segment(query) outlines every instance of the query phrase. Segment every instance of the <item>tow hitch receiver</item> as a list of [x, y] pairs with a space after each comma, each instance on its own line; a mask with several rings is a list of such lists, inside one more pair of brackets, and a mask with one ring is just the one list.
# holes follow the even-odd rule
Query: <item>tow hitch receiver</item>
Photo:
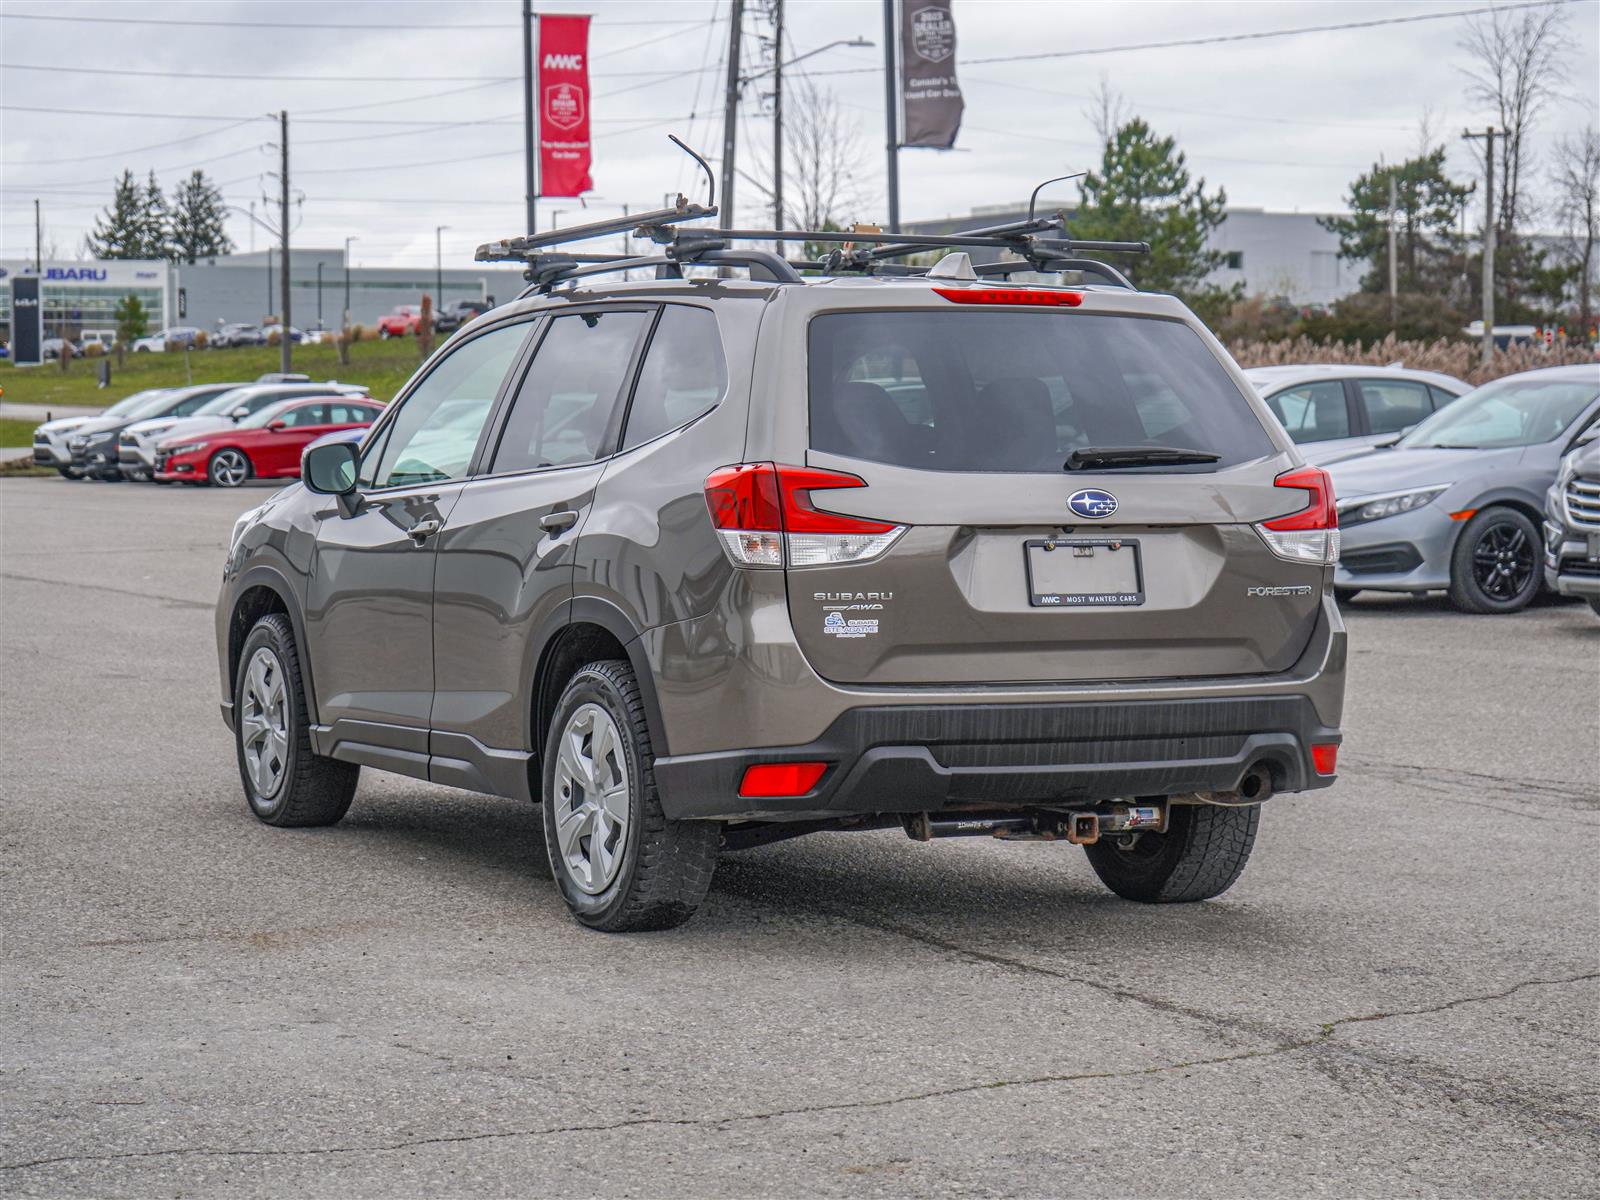
[[1039, 810], [1029, 813], [974, 813], [954, 814], [916, 813], [903, 816], [905, 831], [912, 840], [929, 841], [935, 838], [971, 836], [988, 836], [1005, 840], [1062, 840], [1081, 845], [1095, 844], [1103, 835], [1149, 831], [1162, 833], [1167, 827], [1167, 803], [1144, 805], [1117, 804], [1066, 813]]

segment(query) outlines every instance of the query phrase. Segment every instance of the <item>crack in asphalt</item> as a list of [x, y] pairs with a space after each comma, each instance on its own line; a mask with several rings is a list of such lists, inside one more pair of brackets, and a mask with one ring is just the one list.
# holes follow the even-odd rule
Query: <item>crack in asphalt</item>
[[1437, 778], [1453, 778], [1462, 782], [1481, 781], [1513, 794], [1532, 792], [1596, 803], [1600, 803], [1600, 790], [1583, 788], [1564, 781], [1522, 776], [1510, 777], [1481, 772], [1419, 764], [1402, 763], [1352, 756], [1347, 767], [1358, 773], [1363, 771], [1382, 775], [1385, 771], [1397, 773], [1424, 773]]
[[[1341, 1017], [1321, 1024], [1315, 1035], [1231, 1054], [1115, 1071], [1050, 1074], [970, 1083], [892, 1096], [696, 1118], [637, 1117], [621, 1121], [446, 1135], [370, 1145], [274, 1149], [229, 1148], [197, 1146], [100, 1154], [66, 1155], [0, 1164], [0, 1171], [23, 1170], [70, 1163], [126, 1161], [162, 1157], [295, 1157], [392, 1152], [425, 1146], [458, 1144], [482, 1141], [607, 1132], [640, 1127], [713, 1127], [835, 1112], [867, 1110], [1018, 1087], [1034, 1087], [1076, 1082], [1128, 1079], [1291, 1054], [1327, 1043], [1342, 1026], [1450, 1011], [1467, 1005], [1503, 1000], [1527, 988], [1564, 985], [1600, 979], [1600, 971], [1560, 978], [1524, 980], [1495, 993], [1459, 997], [1424, 1007]], [[1100, 989], [1173, 1012], [1196, 1016], [1196, 1011], [1100, 983]], [[1001, 964], [1052, 975], [1059, 974], [1012, 960], [957, 948], [961, 952]], [[1229, 1024], [1227, 1019], [1198, 1013], [1214, 1023]]]
[[215, 602], [205, 602], [153, 593], [148, 593], [105, 585], [39, 577], [11, 572], [0, 572], [0, 578], [70, 588], [103, 592], [211, 612], [215, 610]]

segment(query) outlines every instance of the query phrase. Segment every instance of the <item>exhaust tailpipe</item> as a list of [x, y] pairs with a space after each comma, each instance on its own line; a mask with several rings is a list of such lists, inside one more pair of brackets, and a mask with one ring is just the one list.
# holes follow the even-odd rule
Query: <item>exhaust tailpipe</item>
[[1191, 794], [1195, 802], [1225, 806], [1246, 806], [1259, 804], [1271, 798], [1274, 793], [1272, 774], [1265, 762], [1256, 762], [1246, 770], [1235, 790], [1222, 792], [1204, 792]]

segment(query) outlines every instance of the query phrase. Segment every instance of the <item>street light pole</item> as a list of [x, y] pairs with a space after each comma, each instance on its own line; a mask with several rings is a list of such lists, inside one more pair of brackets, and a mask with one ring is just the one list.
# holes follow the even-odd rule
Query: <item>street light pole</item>
[[442, 232], [451, 228], [447, 225], [436, 226], [436, 285], [435, 308], [437, 312], [443, 305], [442, 257]]
[[323, 275], [324, 261], [318, 261], [316, 265], [317, 273], [317, 327], [319, 331], [323, 328]]
[[[783, 0], [773, 0], [774, 41], [773, 94], [773, 114], [774, 126], [773, 149], [773, 194], [774, 228], [780, 230], [784, 228], [783, 167], [784, 132], [783, 125], [783, 65], [784, 13]], [[782, 254], [781, 244], [776, 250]]]
[[355, 236], [345, 237], [344, 252], [344, 272], [345, 278], [343, 327], [350, 326], [351, 287], [350, 247], [354, 241], [360, 239]]

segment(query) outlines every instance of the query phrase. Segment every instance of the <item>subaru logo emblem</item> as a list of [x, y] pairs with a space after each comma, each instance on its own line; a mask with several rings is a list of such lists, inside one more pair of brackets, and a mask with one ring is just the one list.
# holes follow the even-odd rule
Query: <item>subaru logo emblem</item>
[[1091, 519], [1103, 519], [1112, 515], [1118, 510], [1118, 502], [1114, 495], [1102, 489], [1089, 488], [1081, 490], [1070, 496], [1067, 503], [1070, 510], [1077, 515]]

